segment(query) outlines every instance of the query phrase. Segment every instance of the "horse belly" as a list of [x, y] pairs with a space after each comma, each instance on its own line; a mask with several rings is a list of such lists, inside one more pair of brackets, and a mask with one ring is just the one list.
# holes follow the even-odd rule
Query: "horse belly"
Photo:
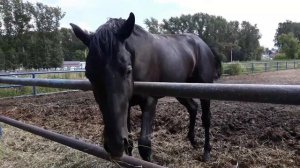
[[186, 54], [184, 55], [174, 55], [171, 57], [165, 60], [161, 61], [162, 65], [161, 64], [160, 81], [163, 82], [186, 82], [188, 78], [190, 78], [192, 75], [194, 70], [195, 64], [196, 61], [193, 59], [193, 55], [191, 54]]

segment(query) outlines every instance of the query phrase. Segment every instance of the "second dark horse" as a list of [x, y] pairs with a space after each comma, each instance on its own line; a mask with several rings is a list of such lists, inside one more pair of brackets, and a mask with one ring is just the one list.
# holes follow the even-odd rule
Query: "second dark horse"
[[[197, 36], [192, 34], [172, 35], [157, 35], [149, 33], [139, 26], [135, 24], [135, 16], [131, 12], [128, 20], [120, 19], [111, 19], [97, 29], [95, 33], [89, 34], [74, 24], [71, 25], [76, 36], [88, 47], [89, 51], [86, 61], [86, 76], [92, 84], [94, 96], [99, 106], [102, 113], [105, 127], [104, 130], [104, 148], [112, 157], [117, 158], [122, 156], [125, 150], [130, 156], [132, 149], [132, 141], [129, 135], [130, 129], [130, 107], [134, 105], [140, 105], [142, 112], [142, 116], [141, 133], [138, 142], [139, 153], [143, 159], [149, 161], [151, 158], [151, 141], [152, 127], [154, 119], [156, 106], [158, 98], [156, 97], [134, 95], [133, 92], [134, 81], [171, 82], [182, 82], [211, 83], [221, 75], [221, 63], [219, 57], [210, 49], [206, 43]], [[204, 161], [209, 160], [211, 148], [209, 140], [210, 138], [209, 132], [211, 115], [210, 110], [210, 100], [201, 99], [202, 115], [202, 121], [205, 132], [204, 154], [203, 157]], [[178, 98], [176, 99], [187, 108], [190, 118], [188, 137], [192, 145], [196, 146], [194, 131], [198, 105], [192, 98]]]

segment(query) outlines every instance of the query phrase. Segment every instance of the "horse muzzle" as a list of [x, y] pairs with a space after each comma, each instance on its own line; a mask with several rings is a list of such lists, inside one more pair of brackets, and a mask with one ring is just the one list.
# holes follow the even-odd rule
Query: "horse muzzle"
[[109, 140], [104, 142], [104, 148], [110, 155], [113, 159], [118, 159], [123, 156], [124, 151], [128, 148], [128, 139], [124, 138], [119, 140], [113, 141], [109, 141]]

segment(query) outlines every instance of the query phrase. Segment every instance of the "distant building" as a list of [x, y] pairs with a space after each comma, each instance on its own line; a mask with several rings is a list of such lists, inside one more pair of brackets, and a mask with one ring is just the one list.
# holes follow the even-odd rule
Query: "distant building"
[[270, 60], [274, 59], [274, 58], [278, 53], [278, 49], [276, 49], [272, 48], [271, 50], [267, 49], [265, 51], [262, 55], [262, 60]]
[[85, 62], [75, 61], [64, 61], [63, 64], [62, 69], [65, 70], [75, 70], [84, 69], [86, 64]]

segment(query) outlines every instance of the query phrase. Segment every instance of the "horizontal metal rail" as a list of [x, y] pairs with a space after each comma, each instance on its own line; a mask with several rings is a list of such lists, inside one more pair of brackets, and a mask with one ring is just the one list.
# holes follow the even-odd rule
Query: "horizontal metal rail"
[[[107, 152], [103, 148], [96, 145], [86, 143], [82, 141], [66, 136], [46, 130], [32, 125], [26, 124], [16, 120], [7, 117], [1, 116], [0, 117], [0, 122], [2, 122], [29, 132], [43, 137], [59, 143], [70, 147], [89, 154], [105, 159], [105, 160], [112, 161]], [[132, 157], [130, 156], [124, 155], [119, 159], [121, 160], [113, 160], [116, 162], [120, 165], [126, 167], [131, 167], [129, 168], [135, 167], [156, 168], [163, 168], [165, 167], [161, 166]]]
[[[253, 102], [270, 103], [281, 104], [300, 105], [300, 85], [275, 85], [253, 84], [223, 84], [193, 83], [177, 83], [155, 82], [134, 82], [134, 94], [157, 96], [167, 96], [178, 97], [193, 98], [212, 99], [216, 100], [239, 101]], [[69, 89], [90, 90], [92, 89], [90, 82], [87, 80], [76, 80], [54, 79], [34, 79], [18, 78], [0, 77], [0, 83], [17, 84], [32, 86], [39, 86], [61, 88]]]
[[185, 97], [194, 98], [210, 99], [217, 100], [238, 101], [253, 102], [266, 103], [283, 104], [296, 105], [300, 105], [300, 85], [274, 85], [252, 84], [209, 84], [205, 83], [201, 84], [195, 83], [162, 83], [140, 82], [135, 85], [135, 93], [140, 94], [160, 96]]
[[33, 86], [50, 87], [54, 88], [73, 89], [77, 89], [86, 91], [87, 90], [91, 90], [91, 86], [89, 81], [87, 80], [76, 80], [58, 79], [40, 79], [34, 78], [36, 79], [26, 78], [20, 78], [4, 77], [0, 77], [0, 83], [13, 84], [17, 84], [27, 86]]
[[0, 76], [11, 76], [16, 75], [14, 76], [21, 75], [25, 75], [40, 74], [52, 74], [67, 73], [76, 73], [85, 72], [85, 70], [76, 70], [72, 71], [40, 71], [26, 72], [22, 72], [6, 73], [0, 73]]
[[7, 88], [11, 88], [24, 87], [23, 85], [0, 85], [0, 89], [2, 89], [3, 87], [3, 89]]

